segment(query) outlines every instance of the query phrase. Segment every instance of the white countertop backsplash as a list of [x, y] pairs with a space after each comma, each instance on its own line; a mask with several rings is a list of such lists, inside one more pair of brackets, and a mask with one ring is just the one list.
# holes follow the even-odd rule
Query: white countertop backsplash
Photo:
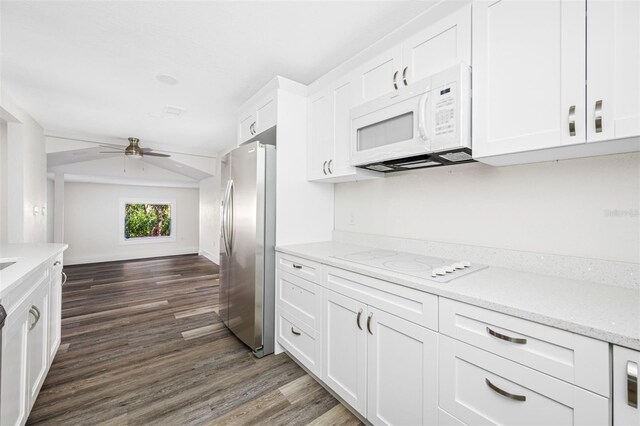
[[417, 240], [340, 231], [333, 231], [333, 241], [370, 247], [387, 249], [459, 260], [468, 260], [477, 263], [538, 274], [591, 282], [614, 286], [640, 290], [640, 263], [621, 262], [541, 253], [449, 243]]
[[23, 244], [12, 244], [0, 245], [0, 261], [8, 260], [17, 262], [16, 263], [0, 271], [0, 298], [4, 297], [9, 290], [17, 283], [48, 259], [65, 250], [69, 246], [65, 244], [28, 243]]
[[[494, 265], [499, 262], [508, 265], [517, 264], [523, 269], [537, 258], [524, 254], [522, 258], [496, 259], [490, 262], [487, 252], [478, 257], [471, 255], [474, 251], [464, 251], [454, 252], [454, 248], [447, 245], [413, 242], [403, 245], [399, 239], [388, 245], [381, 243], [386, 237], [355, 236], [350, 242], [343, 241], [350, 236], [340, 233], [334, 241], [276, 247], [278, 251], [398, 284], [529, 320], [634, 349], [640, 350], [640, 289], [569, 278], [541, 274], [539, 266], [527, 271], [497, 266], [493, 266], [455, 279], [447, 283], [441, 283], [335, 258], [374, 247], [456, 259], [464, 257], [470, 261]], [[502, 249], [494, 252], [496, 257], [502, 255]]]

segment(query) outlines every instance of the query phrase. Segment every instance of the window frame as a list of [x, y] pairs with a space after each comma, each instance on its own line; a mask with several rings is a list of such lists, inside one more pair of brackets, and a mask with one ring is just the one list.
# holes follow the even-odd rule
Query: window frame
[[[177, 212], [175, 199], [162, 199], [140, 198], [121, 198], [119, 201], [119, 211], [118, 215], [119, 219], [119, 242], [124, 245], [137, 244], [162, 243], [175, 242], [177, 229], [176, 222]], [[160, 204], [169, 205], [171, 213], [170, 232], [170, 236], [160, 236], [138, 237], [129, 239], [125, 238], [125, 233], [126, 205], [128, 204]]]

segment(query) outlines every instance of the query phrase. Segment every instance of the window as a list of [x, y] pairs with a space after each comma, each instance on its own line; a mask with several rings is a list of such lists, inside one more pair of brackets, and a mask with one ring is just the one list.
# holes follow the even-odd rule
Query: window
[[173, 202], [150, 200], [121, 200], [121, 240], [126, 243], [133, 242], [158, 242], [175, 240], [175, 227], [172, 225], [175, 220], [175, 211]]

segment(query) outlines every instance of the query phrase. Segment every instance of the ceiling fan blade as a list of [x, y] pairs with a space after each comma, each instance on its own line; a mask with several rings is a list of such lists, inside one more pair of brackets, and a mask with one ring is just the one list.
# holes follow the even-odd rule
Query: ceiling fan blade
[[146, 156], [164, 157], [170, 157], [172, 156], [167, 154], [163, 154], [152, 152], [143, 152], [143, 155]]
[[98, 153], [108, 153], [119, 154], [123, 154], [123, 152], [121, 151], [106, 151], [100, 152]]
[[98, 145], [101, 147], [115, 149], [124, 149], [127, 147], [122, 145], [110, 144], [102, 143]]

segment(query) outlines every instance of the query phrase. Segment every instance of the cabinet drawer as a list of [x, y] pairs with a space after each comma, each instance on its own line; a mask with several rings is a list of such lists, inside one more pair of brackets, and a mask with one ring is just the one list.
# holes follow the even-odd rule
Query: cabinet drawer
[[320, 336], [318, 332], [281, 309], [278, 313], [277, 330], [278, 341], [288, 352], [313, 373], [318, 376], [320, 375], [320, 356], [321, 352], [320, 347]]
[[326, 267], [326, 285], [329, 289], [360, 301], [364, 303], [436, 331], [438, 330], [438, 297], [434, 295], [392, 283], [332, 267]]
[[609, 393], [609, 351], [607, 343], [562, 330], [444, 298], [440, 298], [439, 315], [440, 333], [444, 334], [576, 385], [608, 397]]
[[321, 264], [305, 259], [289, 255], [279, 254], [277, 258], [277, 266], [279, 270], [284, 271], [317, 284], [321, 284]]
[[609, 423], [608, 399], [490, 353], [441, 335], [440, 344], [439, 404], [441, 408], [467, 424], [594, 425], [605, 425]]
[[297, 318], [316, 330], [320, 329], [320, 317], [322, 298], [320, 292], [321, 286], [293, 275], [279, 269], [277, 283], [277, 301], [279, 309], [284, 309]]
[[8, 315], [31, 293], [32, 293], [41, 282], [49, 279], [49, 263], [47, 262], [37, 268], [31, 273], [21, 280], [21, 282], [14, 285], [13, 289], [3, 298], [2, 303], [6, 310]]

